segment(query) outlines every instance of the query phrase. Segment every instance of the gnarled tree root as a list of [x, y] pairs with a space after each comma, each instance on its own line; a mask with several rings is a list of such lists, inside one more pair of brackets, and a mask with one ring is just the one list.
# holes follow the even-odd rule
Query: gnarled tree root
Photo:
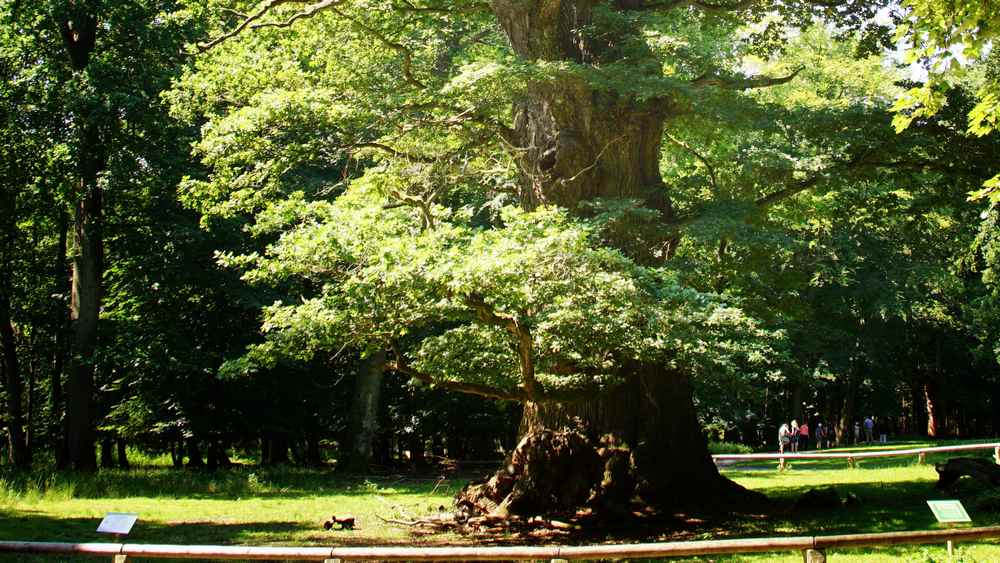
[[468, 484], [456, 497], [456, 521], [464, 522], [479, 518], [494, 520], [517, 518], [527, 523], [534, 517], [555, 518], [576, 524], [581, 514], [618, 520], [642, 510], [650, 505], [672, 510], [694, 506], [704, 509], [714, 506], [724, 506], [752, 510], [760, 508], [767, 500], [763, 495], [743, 488], [718, 474], [713, 468], [685, 483], [675, 483], [668, 494], [643, 496], [643, 486], [648, 481], [640, 477], [633, 452], [606, 437], [596, 444], [576, 429], [565, 428], [560, 430], [536, 430], [525, 435], [512, 453], [506, 466], [485, 480]]

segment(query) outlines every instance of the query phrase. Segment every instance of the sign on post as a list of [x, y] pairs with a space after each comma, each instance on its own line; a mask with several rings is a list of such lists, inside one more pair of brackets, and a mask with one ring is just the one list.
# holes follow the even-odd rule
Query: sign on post
[[935, 516], [938, 522], [948, 524], [972, 522], [970, 517], [959, 500], [928, 500], [927, 503]]
[[128, 534], [138, 519], [138, 513], [121, 513], [111, 512], [106, 515], [97, 528], [97, 532], [113, 534], [116, 536], [123, 536]]
[[[928, 500], [927, 503], [935, 516], [939, 523], [948, 524], [966, 523], [972, 520], [959, 500]], [[947, 544], [947, 551], [949, 563], [953, 560], [954, 541], [948, 539]]]

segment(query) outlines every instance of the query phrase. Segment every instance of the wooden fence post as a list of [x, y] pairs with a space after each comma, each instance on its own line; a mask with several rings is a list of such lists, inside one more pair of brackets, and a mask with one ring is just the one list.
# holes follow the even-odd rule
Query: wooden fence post
[[803, 552], [804, 558], [804, 563], [826, 563], [827, 561], [824, 549], [808, 549]]
[[997, 464], [1000, 464], [1000, 447], [995, 447], [994, 450], [994, 459]]

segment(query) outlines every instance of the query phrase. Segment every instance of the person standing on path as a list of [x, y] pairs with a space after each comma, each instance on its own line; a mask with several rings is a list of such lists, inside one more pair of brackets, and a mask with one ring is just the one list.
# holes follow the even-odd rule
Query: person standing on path
[[791, 449], [792, 453], [798, 453], [799, 430], [799, 426], [797, 420], [793, 419], [791, 422], [790, 431], [790, 435]]
[[873, 435], [874, 423], [873, 418], [869, 416], [865, 418], [864, 423], [866, 443], [871, 444], [873, 441]]
[[855, 419], [854, 426], [854, 444], [856, 445], [859, 443], [861, 434], [860, 427], [860, 423], [856, 420]]
[[786, 447], [790, 442], [790, 431], [789, 427], [787, 423], [782, 423], [779, 428], [778, 435], [778, 439], [779, 453], [784, 453]]
[[810, 429], [808, 424], [808, 420], [804, 420], [799, 429], [799, 443], [798, 445], [799, 451], [804, 451], [808, 449], [810, 434], [809, 435]]
[[824, 443], [826, 436], [826, 432], [825, 428], [821, 422], [818, 422], [816, 426], [815, 437], [816, 449], [819, 450], [823, 449]]

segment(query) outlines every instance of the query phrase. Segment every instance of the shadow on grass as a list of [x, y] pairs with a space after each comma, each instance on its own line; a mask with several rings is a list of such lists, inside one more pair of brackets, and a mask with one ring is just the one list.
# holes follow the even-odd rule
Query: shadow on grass
[[93, 499], [136, 497], [234, 500], [241, 498], [298, 498], [306, 496], [327, 495], [363, 496], [377, 494], [388, 496], [396, 494], [427, 494], [444, 482], [441, 478], [421, 475], [363, 476], [342, 474], [330, 470], [281, 468], [272, 469], [242, 468], [214, 471], [196, 471], [163, 468], [135, 470], [103, 470], [97, 473], [83, 473], [44, 471], [28, 473], [8, 472], [0, 473], [0, 494], [10, 499], [31, 497]]
[[[394, 542], [368, 535], [363, 530], [355, 532], [329, 532], [322, 530], [319, 523], [287, 522], [227, 522], [223, 521], [175, 522], [144, 521], [140, 519], [124, 543], [199, 545], [278, 545], [299, 547], [308, 546], [366, 546], [390, 544]], [[82, 543], [119, 543], [110, 536], [95, 532], [101, 518], [60, 518], [30, 510], [16, 510], [0, 509], [0, 540]], [[0, 562], [27, 561], [95, 561], [92, 557], [32, 556], [21, 554], [0, 554]], [[148, 561], [169, 561], [165, 559], [151, 559]]]
[[[139, 521], [128, 538], [128, 543], [163, 544], [210, 544], [215, 545], [289, 542], [295, 536], [311, 529], [301, 522], [246, 522], [234, 523], [218, 522], [180, 523], [147, 522]], [[79, 543], [118, 543], [110, 536], [95, 532], [101, 518], [58, 518], [28, 510], [2, 510], [0, 514], [0, 539], [9, 540]], [[93, 557], [31, 556], [20, 554], [0, 554], [0, 561], [6, 562], [23, 561], [95, 561]]]
[[964, 502], [975, 526], [988, 526], [1000, 523], [1000, 513], [990, 509], [977, 509], [978, 500], [982, 497], [982, 488], [969, 479], [964, 479], [955, 490], [944, 491], [936, 489], [932, 481], [922, 480], [892, 482], [846, 483], [831, 486], [842, 499], [851, 499], [842, 506], [825, 508], [796, 505], [796, 501], [811, 488], [824, 488], [811, 485], [767, 489], [776, 506], [768, 523], [768, 529], [782, 531], [795, 530], [795, 534], [810, 535], [867, 533], [936, 529], [940, 527], [926, 503], [927, 500], [959, 499]]

